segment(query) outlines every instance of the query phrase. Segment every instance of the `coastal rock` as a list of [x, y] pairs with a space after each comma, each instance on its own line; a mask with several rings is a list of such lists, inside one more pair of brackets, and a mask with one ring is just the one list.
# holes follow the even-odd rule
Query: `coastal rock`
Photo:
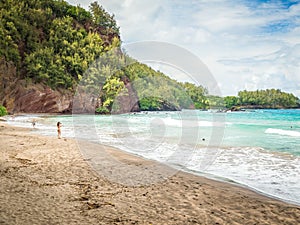
[[79, 114], [91, 114], [95, 113], [95, 109], [99, 107], [101, 105], [101, 101], [97, 95], [96, 93], [97, 93], [101, 90], [98, 90], [90, 92], [80, 87], [78, 87], [73, 98], [72, 107], [72, 113]]
[[53, 90], [47, 86], [42, 84], [34, 84], [28, 80], [20, 79], [17, 74], [15, 65], [13, 63], [5, 61], [2, 57], [0, 60], [0, 105], [4, 105], [7, 109], [9, 113], [57, 113], [70, 112], [72, 107], [72, 102], [73, 96], [71, 92], [66, 90]]
[[33, 85], [25, 88], [21, 85], [22, 81], [20, 81], [15, 93], [14, 98], [15, 96], [14, 107], [14, 111], [20, 112], [33, 113], [59, 113], [70, 112], [72, 107], [72, 101], [73, 97], [72, 93], [65, 91], [54, 90], [44, 85], [38, 84], [40, 85]]
[[114, 104], [112, 108], [112, 114], [120, 114], [132, 112], [139, 112], [140, 110], [139, 104], [139, 100], [135, 90], [134, 89], [131, 84], [131, 83], [127, 77], [123, 77], [122, 81], [124, 82], [125, 86], [126, 89], [119, 94], [115, 100]]
[[162, 111], [180, 111], [181, 109], [177, 106], [169, 102], [164, 100], [164, 101], [161, 102], [162, 106], [163, 107], [159, 110]]
[[18, 112], [27, 113], [59, 113], [70, 112], [72, 107], [72, 100], [73, 96], [70, 92], [66, 92], [55, 90], [53, 90], [45, 85], [40, 84], [36, 84], [26, 85], [26, 81], [20, 80], [13, 85], [3, 99], [3, 105], [6, 106], [8, 111], [14, 113], [20, 113]]
[[240, 106], [234, 106], [229, 110], [234, 111], [244, 111], [250, 109], [250, 110], [257, 109], [263, 109], [267, 108], [267, 107], [260, 105], [244, 105]]

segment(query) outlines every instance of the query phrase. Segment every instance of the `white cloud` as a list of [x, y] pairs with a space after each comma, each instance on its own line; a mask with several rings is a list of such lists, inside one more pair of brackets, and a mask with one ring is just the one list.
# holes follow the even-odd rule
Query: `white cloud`
[[[279, 1], [271, 1], [261, 4], [257, 1], [249, 1], [219, 0], [203, 1], [195, 0], [185, 1], [155, 0], [151, 1], [147, 0], [100, 0], [100, 4], [109, 12], [115, 14], [121, 33], [121, 37], [124, 44], [138, 41], [153, 40], [171, 43], [185, 48], [198, 56], [208, 67], [221, 87], [223, 95], [235, 95], [240, 90], [247, 89], [278, 88], [288, 91], [300, 96], [300, 52], [299, 48], [300, 40], [300, 4], [295, 4], [287, 7]], [[87, 7], [92, 0], [80, 1], [68, 0], [72, 3]], [[174, 77], [179, 78], [176, 73]]]

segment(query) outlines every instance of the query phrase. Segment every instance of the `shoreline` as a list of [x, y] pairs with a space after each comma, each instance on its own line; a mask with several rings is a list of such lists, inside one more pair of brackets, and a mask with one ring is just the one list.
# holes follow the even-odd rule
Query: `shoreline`
[[[91, 160], [84, 159], [75, 140], [69, 139], [59, 139], [29, 133], [27, 128], [12, 127], [0, 121], [0, 129], [1, 161], [0, 165], [2, 178], [0, 192], [1, 199], [0, 210], [0, 223], [9, 224], [71, 224], [162, 224], [244, 224], [248, 223], [271, 224], [297, 224], [300, 220], [300, 207], [265, 196], [237, 185], [206, 178], [201, 176], [179, 171], [166, 179], [147, 185], [125, 185], [112, 181], [102, 174], [96, 173], [94, 169], [90, 167]], [[102, 148], [120, 162], [134, 167], [157, 165], [152, 161], [146, 160], [114, 148], [102, 146]], [[109, 161], [101, 161], [101, 166], [105, 166], [108, 172], [113, 169]], [[107, 154], [103, 160], [107, 160]]]
[[202, 177], [219, 182], [224, 183], [231, 185], [257, 193], [259, 195], [282, 202], [288, 204], [293, 205], [296, 207], [300, 207], [300, 203], [290, 200], [288, 200], [278, 197], [274, 195], [269, 194], [260, 190], [250, 186], [246, 184], [240, 183], [229, 178], [219, 176], [212, 174], [194, 171], [188, 169], [186, 170], [180, 170], [180, 171], [197, 176]]
[[[286, 199], [279, 196], [273, 195], [256, 188], [253, 186], [234, 180], [230, 178], [217, 175], [204, 172], [201, 172], [194, 170], [181, 166], [167, 165], [169, 166], [173, 169], [177, 170], [198, 176], [207, 178], [209, 179], [227, 183], [230, 184], [253, 191], [260, 195], [261, 195], [277, 200], [290, 204], [297, 206], [300, 206], [300, 202], [294, 201], [291, 199]], [[100, 144], [98, 145], [106, 146], [109, 148], [113, 148], [117, 151], [120, 151], [125, 153], [139, 158], [142, 160], [150, 160], [141, 155], [127, 151], [123, 149], [118, 149], [118, 147], [107, 145]], [[42, 113], [40, 114], [20, 114], [17, 116], [29, 116], [30, 119], [33, 116], [38, 116], [36, 117], [42, 118], [48, 116], [56, 116], [56, 114], [48, 114]], [[281, 155], [285, 154], [289, 154], [290, 153], [280, 152], [274, 152], [271, 154], [277, 154]], [[31, 125], [27, 124], [30, 126], [20, 126], [29, 130]], [[37, 135], [40, 135], [45, 136], [42, 134], [37, 133], [39, 132], [33, 132]], [[20, 127], [17, 125], [13, 125], [8, 124], [9, 126]], [[76, 140], [74, 137], [68, 137], [66, 138]], [[159, 164], [160, 164], [160, 162], [155, 160], [153, 161]], [[35, 129], [30, 129], [33, 131], [38, 131]], [[81, 140], [85, 142], [85, 141], [90, 142], [88, 141], [83, 139]], [[8, 121], [4, 119], [3, 122]], [[49, 137], [49, 135], [45, 135], [47, 137]]]

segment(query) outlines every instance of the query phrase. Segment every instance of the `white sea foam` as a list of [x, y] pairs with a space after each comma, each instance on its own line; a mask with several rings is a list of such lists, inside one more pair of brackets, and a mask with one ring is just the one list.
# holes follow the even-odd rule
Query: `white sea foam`
[[284, 135], [289, 136], [296, 137], [300, 137], [300, 132], [291, 130], [276, 129], [272, 128], [267, 128], [269, 129], [266, 129], [265, 133], [272, 134]]
[[33, 115], [30, 114], [26, 115], [14, 116], [8, 115], [10, 116], [5, 116], [5, 118], [8, 123], [9, 124], [20, 127], [25, 127], [27, 128], [32, 127], [32, 122], [36, 122], [37, 125], [39, 121], [42, 120], [40, 116], [32, 114]]
[[[170, 117], [166, 117], [168, 118], [164, 118], [160, 119], [160, 123], [161, 123], [167, 126], [177, 127], [181, 128], [182, 127], [224, 127], [225, 125], [229, 125], [233, 123], [227, 123], [220, 121], [213, 121], [195, 120], [176, 119], [174, 119]], [[156, 121], [159, 122], [159, 120]]]
[[[225, 178], [227, 178], [272, 196], [298, 203], [299, 205], [300, 193], [300, 158], [292, 156], [288, 154], [267, 152], [263, 149], [255, 147], [233, 147], [229, 148], [218, 148], [219, 152], [213, 163], [208, 168], [206, 172]], [[201, 167], [201, 160], [205, 159], [205, 149], [199, 149], [195, 154], [187, 167], [188, 168], [194, 171], [200, 171]]]

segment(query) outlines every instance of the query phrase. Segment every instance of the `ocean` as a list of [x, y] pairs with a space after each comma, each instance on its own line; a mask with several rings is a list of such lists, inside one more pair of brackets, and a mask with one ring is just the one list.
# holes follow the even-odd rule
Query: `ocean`
[[[252, 110], [241, 112], [229, 112], [225, 113], [213, 111], [187, 110], [175, 112], [145, 112], [116, 115], [23, 115], [6, 117], [9, 124], [16, 126], [32, 127], [31, 122], [36, 120], [36, 128], [32, 132], [44, 135], [57, 136], [56, 125], [58, 121], [62, 122], [62, 137], [82, 139], [114, 147], [150, 159], [158, 161], [184, 171], [244, 186], [266, 195], [300, 205], [300, 110], [296, 109], [284, 110]], [[85, 147], [78, 145], [84, 153]]]

